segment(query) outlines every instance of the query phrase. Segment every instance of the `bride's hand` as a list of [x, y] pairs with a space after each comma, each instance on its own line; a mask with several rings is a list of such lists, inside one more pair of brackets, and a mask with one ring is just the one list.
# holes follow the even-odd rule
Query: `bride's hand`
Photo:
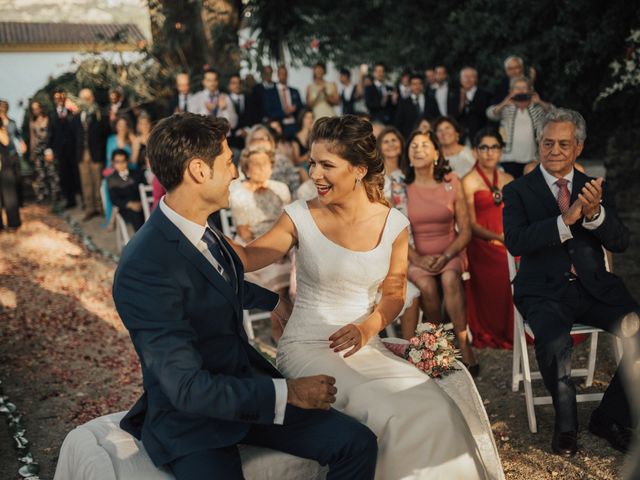
[[368, 342], [369, 338], [365, 333], [361, 326], [354, 324], [348, 324], [332, 334], [328, 339], [332, 342], [330, 346], [335, 352], [339, 352], [351, 348], [344, 356], [345, 358], [354, 354], [364, 346]]

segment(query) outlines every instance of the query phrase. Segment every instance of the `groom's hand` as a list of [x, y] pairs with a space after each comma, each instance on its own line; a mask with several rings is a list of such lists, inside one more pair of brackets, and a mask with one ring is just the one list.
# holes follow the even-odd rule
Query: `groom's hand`
[[297, 407], [305, 409], [319, 409], [328, 410], [335, 401], [337, 390], [335, 386], [335, 378], [325, 375], [315, 375], [317, 376], [306, 377], [295, 379], [287, 379], [287, 385], [288, 393], [287, 402]]

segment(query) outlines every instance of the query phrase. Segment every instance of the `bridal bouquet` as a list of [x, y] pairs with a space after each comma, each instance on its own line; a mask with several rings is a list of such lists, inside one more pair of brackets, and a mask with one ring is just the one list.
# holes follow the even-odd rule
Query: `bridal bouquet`
[[395, 354], [405, 359], [432, 378], [439, 378], [455, 370], [455, 359], [459, 356], [459, 352], [453, 345], [454, 336], [453, 332], [444, 329], [443, 325], [435, 325], [431, 323], [419, 323], [414, 336], [406, 343], [399, 344], [384, 341], [385, 346]]

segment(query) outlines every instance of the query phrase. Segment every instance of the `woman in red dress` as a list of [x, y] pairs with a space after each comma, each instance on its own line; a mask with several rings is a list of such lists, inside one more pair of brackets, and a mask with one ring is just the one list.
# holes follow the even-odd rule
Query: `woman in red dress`
[[472, 238], [467, 248], [470, 276], [470, 281], [466, 282], [468, 323], [472, 333], [474, 347], [480, 348], [487, 347], [511, 349], [513, 342], [513, 307], [507, 259], [507, 251], [504, 245], [502, 214], [503, 207], [502, 190], [505, 185], [513, 180], [512, 176], [498, 169], [504, 143], [499, 133], [492, 129], [487, 128], [479, 131], [474, 140], [474, 147], [477, 160], [476, 165], [462, 180], [471, 221]]

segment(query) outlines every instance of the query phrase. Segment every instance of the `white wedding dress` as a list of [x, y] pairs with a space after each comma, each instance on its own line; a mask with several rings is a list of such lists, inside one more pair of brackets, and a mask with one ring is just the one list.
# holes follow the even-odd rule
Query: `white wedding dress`
[[312, 217], [306, 202], [301, 200], [288, 205], [285, 210], [295, 225], [299, 242], [297, 256], [297, 296], [293, 312], [278, 346], [277, 367], [288, 379], [325, 373], [335, 377], [338, 391], [334, 407], [366, 424], [378, 437], [379, 449], [376, 480], [413, 479], [445, 480], [503, 479], [504, 475], [488, 420], [475, 386], [466, 369], [436, 381], [386, 349], [377, 336], [353, 356], [346, 358], [330, 349], [328, 337], [342, 326], [363, 321], [373, 310], [379, 287], [388, 273], [393, 241], [408, 224], [407, 218], [394, 208], [390, 211], [378, 247], [366, 252], [351, 251], [334, 243], [322, 234]]

